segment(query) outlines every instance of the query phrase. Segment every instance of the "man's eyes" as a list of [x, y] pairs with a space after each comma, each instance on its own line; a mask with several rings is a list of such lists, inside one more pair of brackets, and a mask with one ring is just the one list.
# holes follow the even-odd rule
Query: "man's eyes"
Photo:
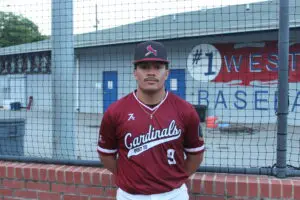
[[145, 65], [147, 64], [143, 65], [140, 65], [140, 68], [143, 69], [150, 69], [151, 67], [152, 66], [156, 69], [161, 69], [164, 67], [160, 65]]

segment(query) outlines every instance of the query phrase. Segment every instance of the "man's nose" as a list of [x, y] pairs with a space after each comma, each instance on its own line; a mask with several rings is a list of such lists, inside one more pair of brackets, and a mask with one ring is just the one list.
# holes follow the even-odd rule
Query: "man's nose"
[[155, 66], [154, 65], [150, 65], [147, 69], [147, 72], [155, 73], [157, 70]]
[[157, 71], [154, 67], [150, 67], [147, 71], [147, 75], [155, 76], [157, 72]]

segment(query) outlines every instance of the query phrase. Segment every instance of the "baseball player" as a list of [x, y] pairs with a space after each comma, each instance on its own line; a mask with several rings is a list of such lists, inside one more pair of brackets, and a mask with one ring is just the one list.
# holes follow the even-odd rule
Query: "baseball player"
[[165, 85], [169, 72], [166, 48], [162, 43], [153, 41], [147, 41], [137, 45], [135, 50], [134, 61], [134, 76], [137, 82], [137, 89], [111, 105], [104, 114], [101, 124], [97, 150], [103, 165], [115, 175], [118, 188], [117, 193], [117, 200], [188, 200], [189, 196], [185, 182], [190, 175], [194, 173], [199, 166], [203, 159], [204, 143], [202, 136], [199, 117], [193, 106], [189, 103], [165, 89]]

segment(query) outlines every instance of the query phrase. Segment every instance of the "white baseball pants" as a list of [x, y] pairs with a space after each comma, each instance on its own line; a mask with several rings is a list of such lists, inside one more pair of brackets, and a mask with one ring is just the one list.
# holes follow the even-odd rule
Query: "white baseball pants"
[[162, 193], [149, 195], [136, 195], [130, 194], [119, 188], [118, 187], [116, 199], [119, 200], [189, 200], [189, 196], [187, 190], [187, 188], [185, 184], [184, 184], [179, 188], [175, 189], [169, 192]]

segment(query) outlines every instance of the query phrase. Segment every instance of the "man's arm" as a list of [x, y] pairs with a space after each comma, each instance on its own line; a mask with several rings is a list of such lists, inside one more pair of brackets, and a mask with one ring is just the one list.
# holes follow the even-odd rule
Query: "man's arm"
[[104, 166], [106, 168], [111, 172], [114, 174], [116, 173], [117, 167], [117, 159], [116, 154], [112, 155], [104, 155], [106, 156], [99, 154], [99, 158], [101, 162]]
[[198, 154], [190, 154], [188, 153], [186, 154], [187, 158], [186, 158], [184, 167], [186, 172], [189, 176], [193, 174], [199, 167], [203, 160], [203, 153], [205, 152], [202, 152]]

